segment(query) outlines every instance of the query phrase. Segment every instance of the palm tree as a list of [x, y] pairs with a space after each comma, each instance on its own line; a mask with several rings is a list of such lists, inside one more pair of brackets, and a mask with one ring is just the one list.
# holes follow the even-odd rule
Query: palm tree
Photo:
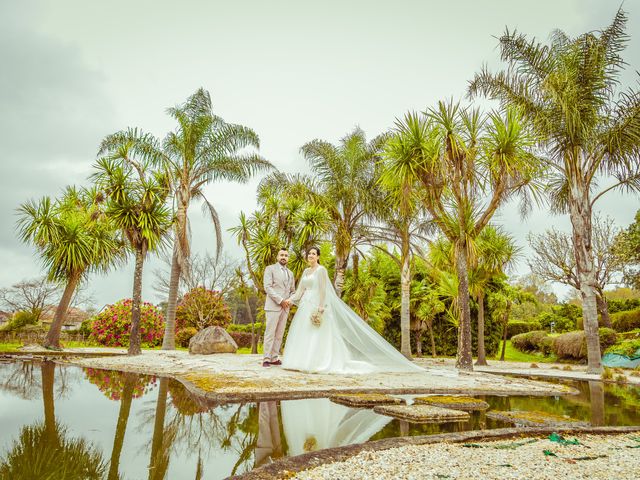
[[[128, 355], [139, 355], [141, 351], [140, 325], [142, 284], [142, 276], [144, 261], [148, 253], [157, 251], [163, 246], [163, 242], [172, 225], [171, 211], [166, 205], [169, 190], [166, 177], [157, 171], [150, 170], [148, 165], [138, 162], [132, 157], [129, 145], [125, 144], [114, 150], [109, 157], [104, 157], [98, 160], [93, 178], [104, 193], [108, 200], [106, 213], [116, 228], [121, 231], [135, 257], [130, 339], [128, 351]], [[111, 138], [107, 137], [106, 142], [112, 142]]]
[[477, 302], [478, 306], [477, 331], [477, 358], [476, 365], [483, 366], [487, 365], [484, 338], [485, 299], [488, 287], [498, 278], [504, 275], [505, 270], [515, 259], [519, 250], [515, 245], [512, 237], [494, 226], [488, 224], [478, 236], [478, 261], [475, 267], [470, 271], [470, 292]]
[[219, 216], [214, 206], [206, 197], [204, 191], [205, 187], [215, 181], [247, 182], [256, 173], [273, 168], [272, 164], [248, 149], [259, 148], [259, 136], [252, 130], [244, 126], [228, 123], [213, 113], [211, 98], [207, 91], [200, 88], [181, 105], [167, 109], [167, 113], [177, 122], [177, 128], [166, 135], [162, 141], [137, 129], [130, 129], [111, 136], [103, 142], [102, 151], [127, 143], [144, 159], [151, 161], [165, 170], [169, 178], [174, 200], [175, 213], [174, 242], [163, 349], [175, 349], [175, 313], [181, 271], [190, 260], [190, 248], [188, 209], [193, 200], [201, 201], [204, 213], [212, 220], [215, 230], [217, 256], [222, 247]]
[[[515, 32], [506, 31], [499, 41], [502, 60], [507, 63], [507, 70], [494, 74], [485, 69], [476, 75], [469, 87], [469, 94], [473, 96], [481, 94], [500, 101], [504, 105], [515, 105], [533, 125], [540, 149], [547, 155], [546, 161], [553, 173], [549, 196], [553, 212], [569, 214], [572, 225], [572, 238], [579, 278], [588, 355], [588, 373], [598, 374], [602, 371], [598, 332], [596, 283], [592, 241], [592, 212], [595, 202], [606, 193], [615, 189], [626, 189], [633, 192], [640, 192], [640, 171], [637, 158], [640, 152], [640, 91], [631, 89], [617, 96], [616, 89], [624, 63], [621, 53], [629, 37], [625, 32], [627, 16], [620, 8], [610, 26], [599, 32], [589, 32], [572, 39], [561, 31], [555, 31], [548, 46]], [[615, 177], [615, 183], [598, 191], [599, 178]]]
[[129, 372], [124, 372], [124, 384], [120, 401], [120, 405], [114, 440], [107, 478], [109, 480], [119, 480], [119, 463], [130, 413], [136, 381], [136, 374]]
[[357, 245], [365, 242], [368, 217], [375, 211], [380, 201], [377, 183], [376, 167], [386, 136], [379, 136], [367, 142], [365, 134], [359, 127], [340, 140], [337, 146], [320, 139], [312, 140], [301, 147], [301, 152], [310, 165], [312, 172], [312, 176], [307, 193], [312, 202], [320, 206], [329, 214], [335, 250], [334, 286], [337, 293], [341, 297], [345, 279], [345, 274], [351, 252]]
[[401, 130], [387, 140], [383, 155], [384, 160], [380, 163], [381, 171], [379, 181], [384, 197], [384, 201], [379, 209], [378, 217], [383, 223], [382, 227], [374, 230], [373, 239], [379, 241], [387, 241], [395, 244], [399, 249], [399, 265], [401, 272], [401, 353], [411, 359], [411, 345], [410, 341], [411, 323], [410, 307], [411, 301], [411, 284], [412, 274], [411, 269], [413, 252], [416, 248], [415, 241], [416, 237], [423, 240], [431, 225], [427, 220], [427, 216], [421, 196], [422, 192], [416, 178], [409, 175], [398, 175], [394, 167], [396, 156], [401, 156], [405, 154], [404, 147], [409, 139], [404, 137], [407, 132]]
[[20, 238], [23, 242], [34, 244], [46, 268], [49, 280], [64, 283], [65, 288], [44, 343], [45, 348], [59, 349], [61, 327], [74, 294], [79, 284], [92, 272], [105, 272], [122, 258], [122, 245], [112, 224], [104, 215], [103, 198], [94, 190], [68, 187], [61, 198], [53, 200], [46, 196], [37, 202], [31, 201], [21, 205], [18, 210], [19, 219], [17, 224]]
[[472, 370], [471, 338], [468, 271], [476, 263], [476, 239], [498, 208], [514, 196], [521, 196], [523, 213], [528, 209], [535, 178], [540, 175], [539, 161], [529, 151], [532, 141], [518, 111], [512, 109], [482, 117], [477, 109], [464, 108], [452, 102], [446, 103], [440, 101], [437, 108], [428, 110], [423, 117], [412, 112], [396, 122], [394, 133], [400, 141], [390, 159], [390, 168], [401, 180], [419, 182], [423, 189], [423, 203], [438, 228], [454, 246], [456, 274], [458, 281], [457, 307], [459, 318], [457, 367], [464, 370]]

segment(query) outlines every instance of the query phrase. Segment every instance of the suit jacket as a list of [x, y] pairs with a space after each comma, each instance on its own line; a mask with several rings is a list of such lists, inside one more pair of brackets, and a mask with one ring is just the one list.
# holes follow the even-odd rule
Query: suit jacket
[[264, 309], [266, 311], [279, 311], [283, 309], [280, 303], [284, 299], [289, 298], [295, 291], [295, 281], [293, 272], [285, 267], [286, 272], [282, 272], [281, 264], [277, 263], [265, 267], [263, 282], [264, 280], [264, 288], [267, 294]]

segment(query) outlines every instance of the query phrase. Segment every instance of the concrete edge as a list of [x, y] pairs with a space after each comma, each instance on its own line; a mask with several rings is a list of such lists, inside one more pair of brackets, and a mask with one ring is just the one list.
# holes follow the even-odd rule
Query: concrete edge
[[608, 435], [629, 433], [640, 431], [640, 426], [629, 426], [627, 427], [567, 427], [507, 428], [491, 430], [462, 432], [410, 437], [398, 437], [328, 449], [292, 457], [287, 457], [267, 465], [262, 466], [244, 474], [229, 477], [225, 480], [271, 480], [285, 478], [291, 478], [294, 473], [317, 467], [323, 464], [344, 461], [353, 456], [365, 451], [380, 451], [404, 446], [433, 444], [438, 443], [461, 443], [471, 441], [482, 441], [512, 438], [521, 438], [545, 436], [554, 432], [566, 434], [593, 434]]

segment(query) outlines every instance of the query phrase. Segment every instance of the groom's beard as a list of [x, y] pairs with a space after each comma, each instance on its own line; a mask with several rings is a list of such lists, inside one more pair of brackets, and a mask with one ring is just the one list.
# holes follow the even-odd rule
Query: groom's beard
[[286, 266], [288, 262], [289, 261], [285, 260], [283, 261], [279, 261], [278, 263], [283, 266]]

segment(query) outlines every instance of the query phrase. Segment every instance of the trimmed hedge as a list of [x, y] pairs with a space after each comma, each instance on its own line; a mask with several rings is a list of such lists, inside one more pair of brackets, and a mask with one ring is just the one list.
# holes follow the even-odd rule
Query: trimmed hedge
[[611, 314], [611, 318], [613, 329], [619, 332], [627, 332], [636, 329], [640, 328], [640, 307], [638, 309], [620, 312]]
[[[247, 348], [251, 347], [252, 336], [250, 332], [228, 331], [229, 335], [233, 338], [239, 348]], [[257, 331], [256, 334], [257, 336]]]
[[543, 343], [548, 336], [547, 332], [543, 330], [536, 330], [516, 335], [511, 338], [512, 345], [518, 350], [522, 352], [526, 352], [543, 351]]
[[528, 322], [522, 321], [515, 321], [513, 322], [509, 322], [507, 328], [507, 339], [511, 339], [513, 336], [533, 331], [537, 331], [542, 330], [542, 326], [539, 322], [535, 321]]
[[[246, 332], [251, 333], [251, 323], [247, 324], [231, 324], [226, 327], [227, 332]], [[261, 322], [255, 322], [255, 332], [259, 335], [264, 329], [264, 324]]]
[[[553, 351], [560, 359], [586, 360], [587, 356], [587, 352], [586, 339], [584, 331], [573, 331], [561, 335], [555, 338], [553, 342]], [[601, 353], [616, 343], [617, 339], [617, 334], [614, 330], [607, 328], [600, 328], [599, 331]]]

